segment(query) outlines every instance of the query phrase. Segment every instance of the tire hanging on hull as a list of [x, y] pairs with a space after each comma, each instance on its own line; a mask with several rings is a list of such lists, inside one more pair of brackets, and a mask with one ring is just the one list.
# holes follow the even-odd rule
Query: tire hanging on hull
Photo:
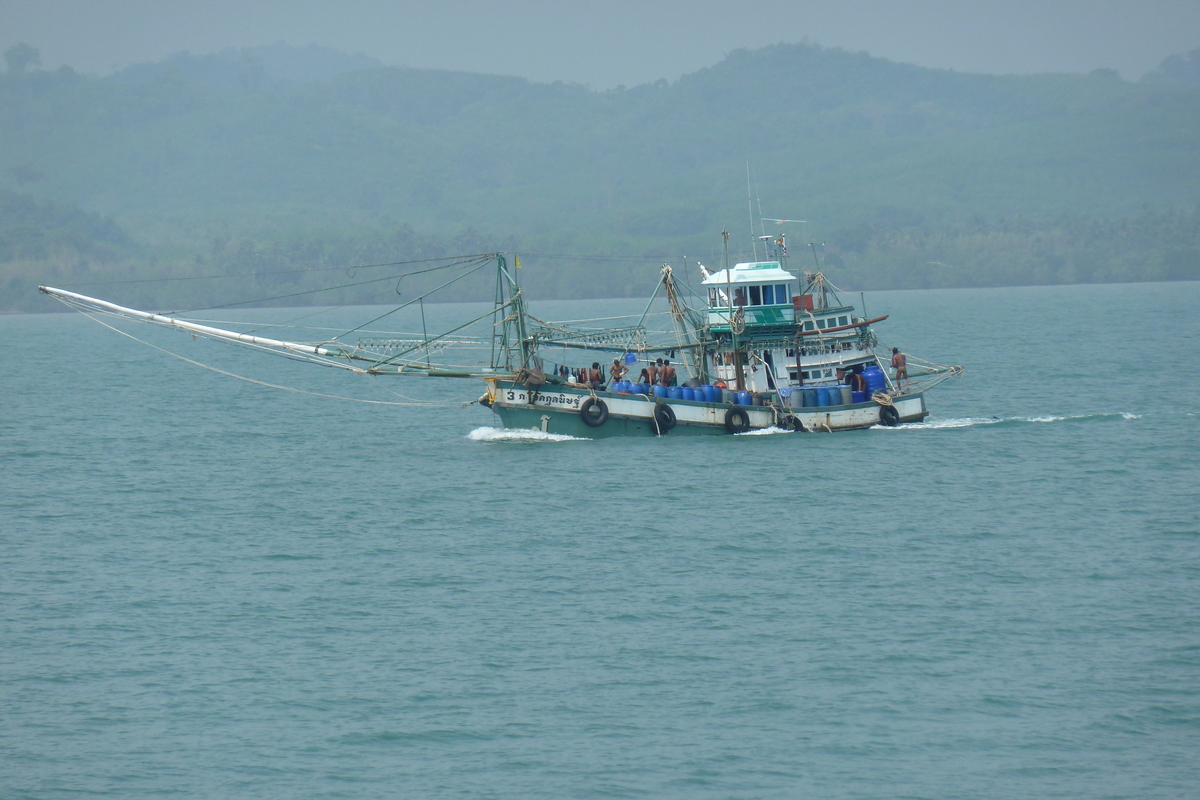
[[724, 424], [726, 429], [732, 434], [742, 433], [749, 430], [750, 426], [750, 420], [748, 412], [744, 408], [735, 405], [730, 407], [725, 415]]
[[898, 425], [900, 421], [900, 417], [899, 413], [894, 406], [880, 406], [879, 419], [881, 424], [888, 427], [894, 427]]
[[605, 424], [609, 417], [609, 412], [607, 406], [603, 400], [595, 397], [590, 397], [584, 401], [580, 407], [580, 417], [584, 424], [595, 429]]
[[786, 430], [796, 432], [807, 432], [807, 430], [800, 418], [797, 416], [789, 414], [781, 420], [781, 426]]
[[677, 421], [676, 415], [671, 407], [664, 403], [656, 403], [652, 417], [652, 419], [658, 435], [663, 435], [676, 427]]

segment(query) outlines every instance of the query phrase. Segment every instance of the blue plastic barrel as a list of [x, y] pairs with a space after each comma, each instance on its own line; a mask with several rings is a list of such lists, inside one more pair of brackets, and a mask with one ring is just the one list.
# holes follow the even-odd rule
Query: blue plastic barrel
[[866, 402], [869, 398], [867, 392], [863, 391], [856, 391], [852, 393], [852, 399], [853, 403], [862, 403]]
[[824, 407], [831, 405], [829, 388], [817, 388], [817, 393], [818, 397], [817, 402], [817, 406]]
[[745, 390], [736, 392], [736, 402], [738, 405], [749, 406], [752, 402], [752, 396], [750, 392]]
[[867, 388], [869, 396], [878, 390], [885, 390], [886, 386], [886, 378], [882, 370], [878, 365], [871, 364], [865, 367], [862, 374], [867, 384]]
[[706, 385], [702, 387], [703, 389], [705, 402], [714, 403], [720, 401], [721, 393], [720, 389], [712, 385]]
[[685, 401], [695, 401], [695, 389], [685, 386], [681, 388], [681, 399]]
[[682, 391], [683, 387], [677, 386], [668, 387], [668, 395], [667, 395], [669, 399], [682, 399]]
[[654, 395], [661, 398], [668, 398], [668, 387], [656, 385], [653, 387], [654, 391]]

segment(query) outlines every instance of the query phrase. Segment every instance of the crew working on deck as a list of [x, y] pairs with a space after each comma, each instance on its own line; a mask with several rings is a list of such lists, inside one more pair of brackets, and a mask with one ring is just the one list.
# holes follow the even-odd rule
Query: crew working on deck
[[660, 358], [661, 364], [659, 368], [659, 376], [658, 385], [670, 387], [676, 385], [677, 381], [675, 368], [671, 365], [669, 360]]
[[902, 353], [895, 347], [892, 348], [893, 355], [891, 361], [891, 366], [896, 369], [895, 376], [895, 380], [898, 385], [903, 377], [905, 391], [909, 390], [909, 380], [907, 366], [907, 359], [906, 354]]

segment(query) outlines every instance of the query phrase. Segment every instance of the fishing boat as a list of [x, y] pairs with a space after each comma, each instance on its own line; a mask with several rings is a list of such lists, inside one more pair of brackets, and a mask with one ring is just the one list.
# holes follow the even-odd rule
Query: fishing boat
[[[767, 258], [728, 265], [715, 272], [696, 262], [697, 291], [669, 263], [660, 266], [657, 285], [641, 317], [621, 326], [543, 321], [529, 312], [515, 271], [520, 259], [505, 253], [480, 254], [420, 268], [421, 274], [449, 270], [451, 278], [396, 307], [396, 311], [424, 303], [458, 280], [479, 280], [481, 270], [493, 267], [496, 291], [490, 308], [437, 334], [381, 332], [360, 326], [317, 340], [302, 341], [262, 335], [262, 324], [240, 331], [175, 314], [143, 311], [59, 288], [40, 286], [42, 292], [92, 316], [106, 315], [172, 328], [198, 336], [368, 375], [457, 378], [483, 381], [485, 391], [475, 402], [491, 409], [504, 427], [583, 437], [741, 434], [769, 430], [831, 432], [921, 422], [929, 413], [925, 397], [931, 387], [962, 372], [962, 367], [936, 364], [881, 347], [874, 327], [888, 316], [867, 318], [817, 270], [795, 275], [786, 264], [786, 240], [779, 236]], [[650, 325], [656, 303], [669, 325]]]

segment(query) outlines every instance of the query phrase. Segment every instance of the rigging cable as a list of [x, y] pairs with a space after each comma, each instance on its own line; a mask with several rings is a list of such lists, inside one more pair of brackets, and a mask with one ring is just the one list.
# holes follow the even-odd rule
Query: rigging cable
[[[198, 367], [253, 384], [269, 388], [330, 399], [377, 405], [416, 407], [451, 407], [455, 403], [431, 401], [398, 402], [346, 397], [310, 391], [266, 382], [244, 376], [202, 363], [148, 342], [103, 321], [86, 311], [81, 310], [80, 313], [105, 327], [142, 344]], [[343, 367], [360, 374], [365, 374], [364, 370]]]
[[451, 256], [372, 264], [346, 265], [341, 266], [280, 271], [230, 273], [219, 275], [170, 277], [86, 282], [61, 285], [65, 288], [85, 286], [148, 283], [160, 283], [184, 281], [218, 279], [236, 277], [258, 277], [312, 273], [317, 272], [346, 271], [413, 264], [460, 259], [464, 260], [483, 257], [490, 257], [494, 254], [470, 254], [458, 256]]

